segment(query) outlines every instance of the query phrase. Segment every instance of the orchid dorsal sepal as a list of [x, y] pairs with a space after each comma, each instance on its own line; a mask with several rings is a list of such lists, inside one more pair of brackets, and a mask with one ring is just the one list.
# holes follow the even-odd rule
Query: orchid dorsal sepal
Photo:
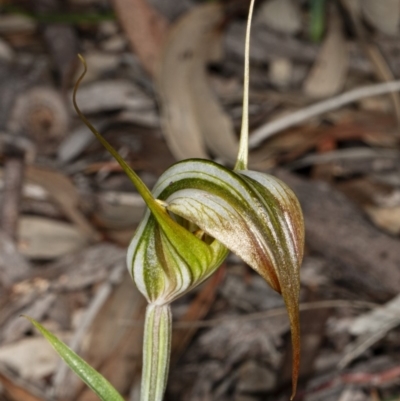
[[155, 195], [167, 200], [169, 211], [200, 227], [204, 232], [217, 240], [243, 260], [265, 279], [274, 290], [282, 294], [289, 313], [294, 353], [293, 366], [293, 394], [295, 393], [299, 363], [299, 332], [298, 301], [300, 285], [299, 270], [303, 254], [304, 236], [304, 226], [300, 206], [293, 192], [280, 180], [270, 175], [252, 171], [232, 171], [214, 162], [193, 159], [177, 163], [161, 176], [154, 189]]

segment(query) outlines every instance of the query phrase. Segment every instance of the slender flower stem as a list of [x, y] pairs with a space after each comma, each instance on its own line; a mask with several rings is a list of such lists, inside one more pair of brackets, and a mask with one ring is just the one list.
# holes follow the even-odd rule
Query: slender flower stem
[[140, 401], [162, 401], [167, 382], [169, 366], [171, 344], [172, 322], [171, 308], [169, 304], [161, 305], [149, 304], [146, 311], [145, 322], [144, 340], [143, 351], [143, 364], [142, 373], [141, 394]]
[[245, 45], [244, 79], [243, 99], [242, 122], [238, 156], [237, 161], [235, 166], [235, 170], [246, 170], [248, 163], [248, 148], [249, 126], [248, 118], [249, 96], [249, 60], [250, 38], [251, 23], [252, 19], [254, 4], [255, 0], [251, 0], [247, 23]]

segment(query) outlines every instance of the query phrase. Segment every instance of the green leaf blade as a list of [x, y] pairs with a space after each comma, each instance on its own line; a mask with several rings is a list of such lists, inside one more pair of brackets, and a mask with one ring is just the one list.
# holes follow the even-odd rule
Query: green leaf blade
[[98, 372], [93, 368], [53, 334], [46, 329], [39, 323], [33, 319], [27, 316], [24, 316], [32, 323], [53, 347], [60, 356], [67, 364], [81, 379], [90, 388], [91, 388], [102, 401], [124, 401], [124, 399], [110, 383]]

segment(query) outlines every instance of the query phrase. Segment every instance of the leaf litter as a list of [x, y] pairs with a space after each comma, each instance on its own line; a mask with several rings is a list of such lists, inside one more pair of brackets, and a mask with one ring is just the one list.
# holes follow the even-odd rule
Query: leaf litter
[[[92, 396], [75, 378], [60, 367], [19, 315], [30, 314], [74, 345], [129, 399], [136, 401], [144, 304], [124, 269], [125, 247], [143, 211], [143, 205], [120, 171], [82, 129], [70, 106], [69, 94], [76, 70], [62, 70], [55, 38], [38, 28], [34, 9], [25, 1], [17, 1], [18, 10], [5, 8], [1, 15], [0, 84], [6, 106], [0, 110], [1, 161], [5, 164], [14, 151], [22, 153], [24, 181], [19, 212], [21, 231], [16, 242], [0, 231], [0, 367], [1, 397], [8, 401], [63, 399], [92, 400]], [[260, 167], [271, 168], [294, 188], [304, 206], [307, 230], [307, 253], [302, 270], [302, 308], [305, 364], [299, 396], [306, 400], [381, 400], [399, 398], [398, 335], [399, 242], [398, 201], [400, 164], [395, 104], [384, 98], [367, 98], [368, 90], [361, 97], [334, 110], [283, 126], [283, 131], [251, 139]], [[81, 89], [79, 103], [150, 187], [164, 169], [177, 160], [192, 157], [216, 158], [230, 166], [236, 157], [238, 123], [240, 119], [245, 7], [234, 1], [202, 4], [189, 0], [132, 2], [130, 12], [137, 11], [140, 27], [120, 11], [123, 1], [75, 0], [65, 4], [67, 13], [115, 13], [118, 19], [88, 23], [76, 22], [72, 30], [90, 68], [86, 83]], [[362, 37], [339, 0], [329, 4], [323, 38], [319, 44], [308, 39], [311, 1], [260, 1], [252, 34], [250, 106], [250, 125], [255, 134], [264, 130], [275, 116], [285, 116], [351, 90], [396, 78], [400, 62], [398, 40], [398, 2], [352, 1]], [[278, 298], [234, 256], [229, 257], [224, 275], [212, 279], [174, 305], [176, 321], [174, 365], [166, 399], [254, 401], [288, 399], [288, 325]], [[73, 50], [67, 31], [57, 30], [67, 47], [66, 56]], [[28, 358], [38, 346], [33, 368], [17, 352]], [[9, 190], [1, 173], [0, 199]], [[80, 332], [78, 322], [84, 315], [88, 323]], [[61, 1], [52, 0], [52, 7], [60, 7]], [[141, 42], [143, 31], [152, 33]]]

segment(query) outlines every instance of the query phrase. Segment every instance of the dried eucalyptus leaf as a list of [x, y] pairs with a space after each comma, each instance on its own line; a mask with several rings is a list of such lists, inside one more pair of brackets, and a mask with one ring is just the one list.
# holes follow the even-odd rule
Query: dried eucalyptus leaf
[[386, 207], [366, 206], [366, 212], [373, 222], [377, 226], [390, 234], [395, 235], [400, 235], [400, 206], [390, 207]]
[[72, 225], [46, 218], [36, 217], [21, 217], [19, 224], [19, 242], [18, 246], [21, 253], [25, 256], [31, 259], [52, 259], [83, 248], [87, 243], [84, 235], [81, 234], [78, 229]]
[[398, 33], [398, 29], [400, 17], [400, 2], [397, 0], [364, 0], [360, 2], [363, 15], [368, 22], [381, 32], [388, 35], [395, 35]]
[[40, 337], [34, 337], [32, 338], [25, 338], [16, 343], [3, 345], [5, 346], [0, 347], [0, 362], [4, 364], [18, 373], [20, 377], [27, 380], [38, 381], [44, 380], [46, 376], [49, 376], [54, 373], [59, 363], [59, 358], [56, 353], [44, 338]]
[[87, 113], [95, 113], [108, 112], [127, 108], [139, 110], [144, 110], [154, 108], [154, 104], [142, 91], [129, 81], [125, 80], [116, 79], [114, 80], [110, 80], [98, 81], [82, 87], [77, 95], [77, 99], [80, 105], [82, 112]]
[[301, 30], [302, 26], [301, 13], [294, 1], [290, 0], [272, 0], [263, 3], [261, 6], [256, 19], [256, 22], [260, 22], [264, 23], [269, 27], [279, 32], [290, 34], [296, 34]]
[[341, 91], [344, 85], [347, 75], [349, 58], [348, 49], [341, 24], [337, 15], [334, 15], [329, 28], [328, 34], [318, 55], [317, 59], [306, 80], [304, 86], [305, 93], [309, 96], [317, 98], [322, 98], [334, 95]]
[[162, 119], [164, 131], [168, 143], [173, 154], [178, 160], [195, 157], [202, 158], [208, 158], [206, 147], [215, 155], [230, 163], [235, 161], [238, 147], [231, 121], [219, 104], [210, 86], [205, 69], [209, 56], [209, 43], [216, 40], [216, 35], [213, 31], [222, 19], [223, 15], [222, 8], [216, 4], [207, 4], [196, 8], [185, 16], [173, 27], [165, 46], [162, 56], [157, 76], [157, 87], [161, 100]]

